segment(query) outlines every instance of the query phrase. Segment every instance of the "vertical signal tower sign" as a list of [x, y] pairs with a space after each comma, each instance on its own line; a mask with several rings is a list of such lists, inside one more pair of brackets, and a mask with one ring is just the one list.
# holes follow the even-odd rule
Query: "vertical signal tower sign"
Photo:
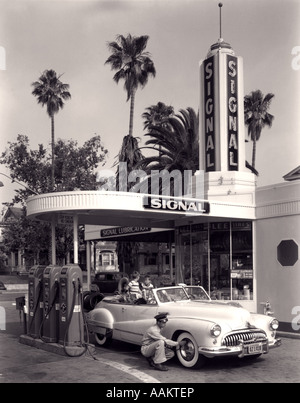
[[[243, 63], [242, 57], [236, 56], [231, 46], [220, 37], [217, 42], [211, 46], [205, 59], [200, 62], [200, 138], [200, 169], [206, 172], [223, 171], [245, 171], [245, 155], [244, 110]], [[219, 6], [221, 11], [222, 4], [220, 2]], [[220, 28], [221, 26], [221, 15], [220, 17]]]
[[214, 68], [214, 60], [212, 56], [211, 58], [204, 60], [204, 79], [205, 81], [204, 88], [205, 110], [204, 108], [205, 122], [205, 154], [206, 171], [214, 171], [216, 167], [215, 144], [215, 113], [214, 86], [214, 78], [213, 74]]
[[237, 100], [238, 95], [237, 88], [238, 88], [237, 73], [237, 64], [238, 62], [236, 57], [227, 54], [227, 89], [228, 121], [228, 170], [238, 170], [238, 98]]

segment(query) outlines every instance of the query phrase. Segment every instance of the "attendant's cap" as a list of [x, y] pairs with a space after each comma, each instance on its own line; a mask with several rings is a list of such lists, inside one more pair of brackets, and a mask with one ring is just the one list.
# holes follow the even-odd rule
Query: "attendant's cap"
[[167, 317], [168, 313], [160, 313], [154, 317], [157, 321], [166, 320], [166, 321], [168, 320]]

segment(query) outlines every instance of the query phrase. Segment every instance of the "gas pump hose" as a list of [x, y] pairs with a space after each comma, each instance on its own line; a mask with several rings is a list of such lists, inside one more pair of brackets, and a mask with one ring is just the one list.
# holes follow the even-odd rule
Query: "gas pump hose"
[[[41, 323], [39, 331], [39, 337], [42, 341], [47, 342], [44, 338], [42, 334], [42, 329], [45, 321], [47, 317], [50, 313], [58, 298], [59, 292], [59, 284], [57, 280], [55, 282], [55, 286], [56, 288], [54, 297], [45, 314]], [[55, 341], [58, 342], [58, 339]]]
[[[42, 283], [40, 279], [39, 281], [39, 291], [38, 296], [35, 307], [34, 308], [33, 312], [33, 316], [30, 322], [30, 320], [29, 319], [30, 324], [29, 322], [28, 334], [30, 334], [31, 328], [35, 318], [37, 310], [38, 307], [41, 299], [42, 293]], [[32, 338], [38, 338], [38, 336], [34, 337]]]

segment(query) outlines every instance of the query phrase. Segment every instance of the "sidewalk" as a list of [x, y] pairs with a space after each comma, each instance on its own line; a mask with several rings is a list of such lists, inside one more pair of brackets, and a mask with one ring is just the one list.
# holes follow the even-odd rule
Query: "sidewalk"
[[[93, 337], [89, 342], [87, 349], [79, 347], [72, 348], [67, 347], [68, 354], [73, 354], [74, 358], [65, 354], [63, 346], [55, 343], [45, 343], [38, 339], [34, 339], [24, 334], [24, 327], [23, 320], [19, 322], [19, 315], [11, 301], [0, 303], [6, 312], [6, 328], [0, 331], [0, 384], [7, 383], [100, 383], [104, 384], [121, 383], [131, 384], [140, 383], [160, 383], [156, 378], [143, 372], [148, 370], [148, 364], [143, 362], [141, 367], [139, 352], [133, 351], [131, 363], [126, 362], [124, 356], [112, 351], [95, 350]], [[135, 366], [138, 361], [140, 370]]]
[[28, 277], [21, 277], [16, 274], [9, 275], [7, 274], [0, 274], [0, 281], [2, 281], [8, 291], [13, 291], [15, 290], [22, 291], [22, 290], [27, 291], [28, 289]]
[[120, 382], [129, 384], [134, 383], [150, 382], [157, 383], [156, 379], [145, 375], [143, 380], [141, 371], [134, 372], [133, 368], [123, 365], [119, 362], [115, 362], [102, 358], [100, 354], [92, 350], [87, 352], [79, 357], [71, 357], [65, 356], [41, 349], [32, 347], [18, 342], [18, 338], [0, 331], [0, 383], [98, 383], [115, 383]]

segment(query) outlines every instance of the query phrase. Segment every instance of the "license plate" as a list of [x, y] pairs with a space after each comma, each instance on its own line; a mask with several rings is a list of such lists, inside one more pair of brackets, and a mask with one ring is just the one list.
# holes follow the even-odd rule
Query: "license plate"
[[262, 343], [257, 343], [253, 344], [249, 346], [248, 347], [248, 352], [249, 356], [251, 354], [259, 354], [263, 352]]

